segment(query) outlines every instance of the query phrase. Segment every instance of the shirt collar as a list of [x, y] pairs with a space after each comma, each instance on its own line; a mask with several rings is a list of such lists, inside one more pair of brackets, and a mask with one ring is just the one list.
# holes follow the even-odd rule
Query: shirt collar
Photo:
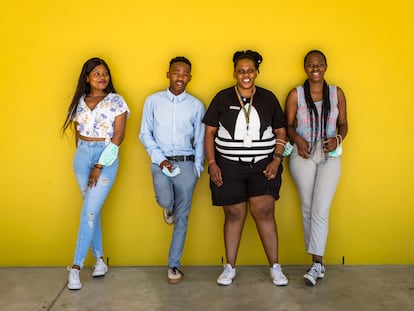
[[169, 89], [168, 87], [167, 89], [167, 95], [171, 102], [180, 102], [184, 100], [186, 98], [187, 94], [186, 90], [184, 90], [181, 94], [177, 95], [173, 94]]

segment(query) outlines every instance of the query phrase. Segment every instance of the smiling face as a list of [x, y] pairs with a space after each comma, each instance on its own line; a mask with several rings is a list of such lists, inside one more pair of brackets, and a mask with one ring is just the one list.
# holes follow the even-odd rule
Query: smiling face
[[249, 59], [240, 59], [237, 63], [234, 69], [234, 73], [233, 75], [236, 80], [239, 90], [249, 90], [253, 89], [255, 80], [257, 76], [257, 71], [255, 67], [255, 65], [253, 61]]
[[186, 85], [187, 87], [188, 82], [190, 82], [192, 77], [191, 75], [191, 71], [190, 67], [187, 63], [181, 62], [176, 62], [171, 65], [169, 70], [167, 73], [167, 77], [170, 81], [170, 85], [169, 88], [171, 92], [175, 95], [178, 95], [185, 91]]
[[87, 75], [86, 81], [89, 83], [91, 92], [96, 91], [100, 92], [105, 90], [107, 87], [109, 83], [110, 79], [109, 73], [106, 67], [102, 64], [101, 64], [97, 66]]
[[319, 53], [315, 52], [308, 55], [305, 60], [304, 68], [309, 80], [314, 82], [323, 81], [324, 77], [324, 75], [327, 69], [327, 65], [325, 60], [324, 57]]

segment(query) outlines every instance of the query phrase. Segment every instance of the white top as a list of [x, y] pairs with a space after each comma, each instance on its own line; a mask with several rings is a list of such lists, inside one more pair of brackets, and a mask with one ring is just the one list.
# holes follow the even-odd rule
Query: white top
[[76, 114], [73, 121], [78, 122], [77, 130], [81, 136], [95, 138], [104, 138], [109, 142], [114, 133], [114, 125], [115, 117], [127, 111], [127, 117], [129, 117], [130, 111], [124, 99], [118, 93], [109, 93], [103, 100], [99, 102], [93, 110], [88, 107], [85, 101], [85, 95], [82, 96], [78, 105]]

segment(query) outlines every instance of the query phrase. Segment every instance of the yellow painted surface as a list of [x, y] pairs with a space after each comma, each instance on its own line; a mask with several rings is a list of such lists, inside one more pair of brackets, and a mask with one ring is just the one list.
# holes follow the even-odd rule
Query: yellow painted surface
[[[257, 84], [275, 92], [283, 106], [288, 91], [306, 78], [302, 68], [303, 56], [309, 49], [318, 48], [326, 53], [329, 65], [326, 80], [343, 88], [348, 102], [349, 135], [344, 143], [343, 173], [331, 211], [330, 228], [325, 259], [328, 264], [340, 264], [344, 256], [346, 264], [414, 264], [413, 136], [414, 92], [412, 35], [414, 28], [414, 4], [409, 1], [304, 1], [187, 1], [80, 1], [12, 1], [0, 0], [0, 33], [1, 103], [0, 126], [1, 147], [0, 212], [0, 266], [65, 265], [72, 263], [81, 205], [81, 198], [72, 169], [72, 158], [75, 151], [73, 137], [60, 137], [60, 130], [83, 62], [94, 55], [104, 58], [110, 65], [115, 86], [128, 102], [132, 113], [127, 125], [126, 138], [120, 150], [121, 165], [118, 178], [103, 210], [104, 249], [112, 265], [166, 265], [172, 227], [164, 224], [161, 210], [155, 202], [149, 166], [151, 161], [137, 138], [145, 96], [167, 87], [168, 81], [165, 77], [169, 60], [176, 55], [186, 55], [193, 63], [193, 76], [188, 91], [201, 99], [207, 106], [217, 91], [232, 84], [232, 56], [235, 50], [250, 49], [259, 51], [264, 58]], [[221, 208], [211, 206], [208, 174], [204, 172], [196, 187], [182, 265], [219, 265], [224, 252], [222, 233], [223, 215]], [[280, 263], [285, 264], [305, 264], [310, 260], [304, 249], [299, 201], [285, 161], [281, 198], [276, 204], [280, 246]], [[266, 259], [253, 222], [249, 217], [245, 227], [237, 264], [266, 264]]]

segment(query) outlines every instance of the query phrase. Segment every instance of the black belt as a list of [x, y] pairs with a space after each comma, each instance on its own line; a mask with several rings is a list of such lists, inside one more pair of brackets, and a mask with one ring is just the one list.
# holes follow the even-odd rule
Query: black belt
[[195, 161], [195, 157], [194, 155], [190, 155], [186, 156], [178, 155], [180, 156], [167, 156], [166, 158], [170, 161], [193, 161], [193, 162]]

